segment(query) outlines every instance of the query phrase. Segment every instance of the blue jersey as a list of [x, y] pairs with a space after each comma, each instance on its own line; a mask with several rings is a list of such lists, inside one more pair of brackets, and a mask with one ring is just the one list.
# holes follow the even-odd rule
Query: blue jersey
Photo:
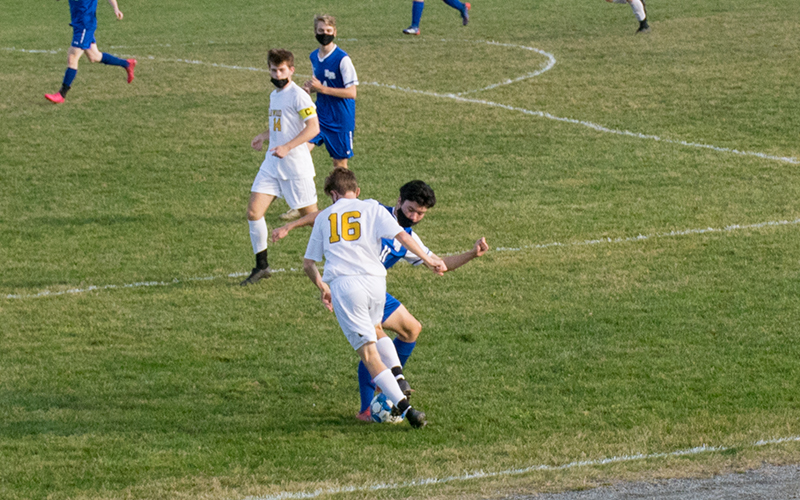
[[69, 0], [70, 9], [73, 20], [77, 18], [82, 18], [87, 15], [94, 16], [96, 15], [98, 0]]
[[[387, 270], [403, 259], [414, 265], [418, 265], [423, 262], [419, 257], [410, 252], [395, 239], [381, 238], [381, 247], [380, 260]], [[430, 252], [421, 241], [412, 228], [403, 228], [405, 232], [412, 236], [422, 248], [422, 249], [428, 253]], [[396, 218], [394, 212], [394, 208], [385, 205], [381, 205], [389, 211], [392, 216]]]
[[[355, 99], [345, 99], [326, 95], [321, 93], [317, 93], [316, 107], [321, 128], [337, 132], [351, 131], [355, 129]], [[345, 88], [358, 83], [355, 72], [350, 77], [351, 81], [345, 81], [345, 76], [342, 75], [341, 66], [342, 60], [350, 57], [341, 48], [337, 47], [320, 62], [319, 55], [319, 49], [314, 50], [310, 56], [314, 76], [324, 85], [331, 88]]]

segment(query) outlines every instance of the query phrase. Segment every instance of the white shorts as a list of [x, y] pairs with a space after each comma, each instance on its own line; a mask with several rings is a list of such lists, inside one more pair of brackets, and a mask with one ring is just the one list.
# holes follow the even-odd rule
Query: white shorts
[[266, 194], [285, 199], [290, 208], [295, 209], [305, 208], [318, 202], [314, 178], [296, 178], [283, 180], [269, 175], [262, 169], [260, 169], [251, 188], [251, 192]]
[[332, 303], [336, 317], [347, 339], [355, 350], [368, 343], [377, 341], [375, 326], [381, 324], [385, 300], [386, 290], [385, 277], [366, 275], [359, 276], [344, 276], [334, 279], [329, 285], [332, 296]]

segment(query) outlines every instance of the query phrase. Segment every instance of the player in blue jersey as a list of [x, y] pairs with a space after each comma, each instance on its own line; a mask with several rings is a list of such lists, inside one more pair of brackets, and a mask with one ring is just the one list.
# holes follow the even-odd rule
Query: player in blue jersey
[[317, 94], [316, 105], [320, 123], [320, 134], [310, 141], [310, 148], [324, 144], [333, 161], [333, 167], [348, 167], [348, 159], [353, 156], [353, 135], [355, 128], [355, 101], [357, 94], [358, 79], [351, 58], [333, 42], [337, 33], [335, 17], [324, 15], [316, 15], [314, 21], [315, 36], [320, 46], [309, 55], [313, 70], [313, 78], [305, 82], [304, 87], [308, 92]]
[[[410, 26], [402, 31], [404, 34], [413, 35], [419, 35], [420, 31], [419, 27], [424, 7], [424, 0], [413, 0], [412, 5], [412, 22]], [[469, 12], [471, 8], [471, 4], [467, 2], [462, 2], [459, 0], [443, 0], [445, 4], [459, 11], [462, 18], [463, 27], [467, 25], [469, 21]]]
[[[53, 94], [45, 94], [46, 99], [54, 103], [63, 103], [77, 73], [79, 60], [84, 53], [91, 62], [101, 62], [107, 65], [120, 66], [126, 70], [127, 82], [131, 83], [134, 78], [134, 71], [137, 61], [133, 59], [124, 60], [107, 53], [102, 53], [98, 50], [95, 38], [97, 23], [96, 13], [98, 0], [69, 0], [73, 36], [71, 46], [68, 52], [68, 65], [60, 90]], [[115, 15], [119, 20], [123, 20], [123, 14], [119, 9], [117, 0], [108, 0], [109, 4], [113, 7]]]
[[[432, 188], [420, 179], [406, 183], [400, 189], [400, 195], [394, 207], [384, 205], [405, 231], [414, 238], [422, 249], [430, 255], [434, 255], [422, 242], [412, 228], [423, 219], [427, 212], [436, 202], [435, 194]], [[394, 297], [387, 292], [382, 321], [382, 327], [397, 334], [394, 343], [402, 367], [406, 363], [415, 348], [417, 339], [422, 329], [420, 322]], [[387, 270], [403, 259], [415, 266], [423, 263], [422, 259], [406, 250], [397, 240], [382, 240], [381, 261]], [[370, 421], [369, 404], [374, 395], [375, 385], [366, 367], [361, 362], [358, 369], [358, 375], [361, 404], [360, 410], [357, 416], [360, 420]], [[489, 248], [484, 238], [479, 238], [471, 250], [463, 253], [442, 258], [448, 271], [458, 268], [475, 258], [484, 255]], [[284, 237], [294, 228], [313, 225], [317, 214], [309, 214], [298, 220], [276, 229], [272, 233], [272, 241], [276, 242]]]

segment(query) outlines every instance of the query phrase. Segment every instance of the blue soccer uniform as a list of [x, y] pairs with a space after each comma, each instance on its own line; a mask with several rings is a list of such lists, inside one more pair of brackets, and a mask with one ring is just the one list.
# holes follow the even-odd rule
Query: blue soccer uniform
[[[335, 159], [345, 159], [353, 157], [353, 135], [355, 128], [355, 99], [341, 98], [317, 93], [316, 105], [320, 124], [320, 134], [310, 142], [318, 146], [324, 143], [331, 157]], [[357, 74], [350, 58], [346, 52], [336, 45], [335, 49], [321, 59], [319, 49], [314, 50], [310, 56], [314, 76], [322, 85], [332, 88], [347, 88], [358, 84]]]

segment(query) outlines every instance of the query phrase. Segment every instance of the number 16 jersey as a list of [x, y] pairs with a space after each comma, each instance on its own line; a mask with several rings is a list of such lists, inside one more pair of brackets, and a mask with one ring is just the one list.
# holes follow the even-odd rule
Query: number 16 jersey
[[404, 230], [385, 208], [375, 200], [364, 200], [342, 198], [321, 212], [316, 218], [304, 258], [319, 262], [325, 259], [323, 281], [328, 283], [341, 276], [351, 276], [368, 275], [386, 277], [386, 270], [380, 259], [382, 237], [391, 239]]

